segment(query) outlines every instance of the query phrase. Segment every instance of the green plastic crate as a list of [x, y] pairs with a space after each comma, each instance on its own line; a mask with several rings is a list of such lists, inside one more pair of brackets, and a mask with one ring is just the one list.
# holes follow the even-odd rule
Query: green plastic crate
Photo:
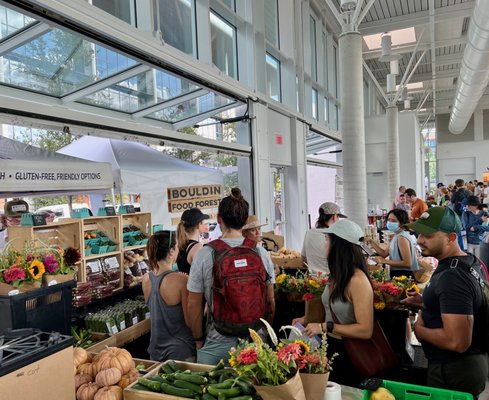
[[[389, 390], [397, 400], [473, 400], [473, 396], [468, 393], [461, 392], [442, 389], [415, 385], [405, 383], [383, 380], [382, 386]], [[369, 400], [371, 392], [373, 391], [365, 390], [363, 392], [363, 400]]]
[[104, 245], [96, 245], [92, 246], [92, 254], [103, 254], [108, 252], [108, 247], [110, 246]]

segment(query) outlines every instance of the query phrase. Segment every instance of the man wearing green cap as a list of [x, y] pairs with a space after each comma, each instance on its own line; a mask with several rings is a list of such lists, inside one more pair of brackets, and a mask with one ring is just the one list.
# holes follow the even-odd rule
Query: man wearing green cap
[[428, 386], [438, 387], [470, 393], [475, 397], [483, 391], [488, 373], [487, 354], [482, 351], [482, 337], [488, 332], [482, 332], [483, 304], [482, 290], [478, 282], [469, 272], [471, 266], [481, 277], [486, 278], [479, 261], [475, 256], [460, 249], [457, 239], [457, 234], [461, 229], [461, 221], [454, 211], [447, 207], [434, 207], [423, 213], [417, 221], [406, 226], [419, 234], [417, 242], [422, 251], [422, 256], [431, 256], [439, 259], [439, 264], [423, 293], [423, 297], [415, 295], [407, 299], [406, 304], [418, 304], [423, 309], [419, 313], [414, 328], [415, 335], [422, 344], [428, 363]]

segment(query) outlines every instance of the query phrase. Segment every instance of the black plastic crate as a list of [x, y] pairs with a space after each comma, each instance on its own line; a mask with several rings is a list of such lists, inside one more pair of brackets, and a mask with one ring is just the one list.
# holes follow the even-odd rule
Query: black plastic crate
[[0, 296], [0, 335], [4, 333], [6, 329], [34, 328], [49, 332], [54, 331], [64, 334], [69, 335], [71, 328], [72, 302], [72, 289], [75, 285], [74, 281], [67, 282], [42, 288], [12, 296]]

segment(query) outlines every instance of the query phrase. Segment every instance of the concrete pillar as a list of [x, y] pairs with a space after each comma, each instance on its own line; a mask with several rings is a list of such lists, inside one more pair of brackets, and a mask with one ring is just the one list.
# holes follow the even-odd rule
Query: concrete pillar
[[388, 198], [390, 202], [395, 198], [400, 184], [399, 139], [399, 133], [398, 110], [397, 106], [391, 105], [386, 108], [387, 124], [387, 180]]
[[340, 79], [341, 123], [343, 158], [344, 202], [346, 215], [363, 228], [367, 223], [367, 205], [365, 143], [364, 114], [362, 49], [362, 36], [357, 32], [346, 32], [339, 37], [339, 65]]

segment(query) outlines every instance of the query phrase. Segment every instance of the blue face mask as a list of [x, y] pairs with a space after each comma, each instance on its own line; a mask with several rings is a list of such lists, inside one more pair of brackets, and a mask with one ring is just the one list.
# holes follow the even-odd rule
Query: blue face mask
[[399, 223], [397, 222], [387, 222], [386, 226], [388, 230], [394, 232], [398, 230], [399, 228]]

